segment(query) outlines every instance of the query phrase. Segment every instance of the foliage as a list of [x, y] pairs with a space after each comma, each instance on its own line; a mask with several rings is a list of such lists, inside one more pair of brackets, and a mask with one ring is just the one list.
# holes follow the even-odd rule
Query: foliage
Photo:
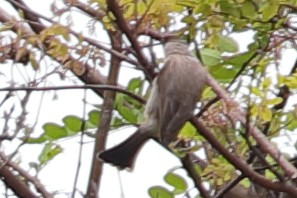
[[168, 198], [175, 197], [175, 195], [178, 195], [186, 192], [187, 188], [187, 184], [185, 180], [180, 176], [179, 175], [172, 172], [168, 172], [164, 177], [164, 181], [169, 185], [173, 187], [173, 190], [171, 191], [161, 186], [154, 186], [148, 189], [149, 194], [151, 198], [158, 198], [156, 197]]

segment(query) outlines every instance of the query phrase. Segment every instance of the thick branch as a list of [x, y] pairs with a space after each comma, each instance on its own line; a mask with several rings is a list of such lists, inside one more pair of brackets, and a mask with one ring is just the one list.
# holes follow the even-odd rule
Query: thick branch
[[20, 180], [20, 178], [16, 175], [15, 175], [6, 167], [2, 167], [0, 170], [0, 174], [1, 178], [7, 187], [11, 189], [15, 194], [16, 196], [24, 198], [37, 198], [37, 196], [32, 192], [30, 190], [25, 184], [24, 182]]
[[[89, 198], [96, 198], [100, 187], [101, 177], [102, 176], [103, 162], [98, 159], [97, 155], [105, 149], [106, 142], [108, 133], [110, 128], [110, 124], [112, 117], [113, 108], [116, 95], [115, 92], [110, 91], [106, 91], [104, 94], [104, 102], [103, 102], [99, 125], [96, 135], [92, 164], [91, 171], [86, 197]], [[112, 56], [111, 61], [109, 74], [107, 82], [110, 85], [116, 85], [120, 68], [121, 60], [114, 56]], [[121, 34], [114, 32], [110, 32], [110, 36], [112, 43], [113, 48], [120, 52], [122, 44]]]
[[[24, 14], [24, 18], [35, 23], [29, 23], [30, 26], [35, 33], [39, 33], [40, 32], [44, 29], [44, 25], [40, 22], [38, 17], [30, 12], [23, 12]], [[20, 5], [24, 7], [25, 8], [29, 9], [29, 7], [25, 4], [23, 0], [9, 0], [9, 1], [13, 7], [17, 10], [20, 9]]]
[[[0, 152], [0, 157], [6, 164], [6, 166], [9, 166], [19, 173], [20, 175], [26, 179], [26, 181], [31, 182], [34, 186], [37, 191], [43, 196], [41, 197], [47, 198], [51, 198], [53, 197], [44, 187], [37, 178], [33, 177], [30, 175], [24, 170], [19, 166], [16, 164], [12, 162], [6, 157], [4, 153]], [[27, 191], [30, 191], [28, 187], [26, 185]], [[7, 167], [2, 167], [5, 168]]]
[[[0, 153], [1, 154], [0, 159], [1, 157], [0, 167], [1, 165], [0, 171], [0, 175], [1, 179], [5, 184], [5, 185], [9, 188], [14, 192], [16, 196], [24, 198], [37, 198], [37, 195], [35, 195], [19, 176], [14, 174], [6, 165], [10, 163], [11, 166], [11, 162], [8, 162], [7, 164], [7, 159], [4, 154]], [[27, 179], [27, 178], [25, 175], [24, 177]]]

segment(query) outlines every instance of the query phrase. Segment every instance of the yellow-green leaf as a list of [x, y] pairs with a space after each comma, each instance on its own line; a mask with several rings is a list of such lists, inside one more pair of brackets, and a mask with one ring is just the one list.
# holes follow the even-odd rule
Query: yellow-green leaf
[[262, 11], [263, 20], [266, 21], [270, 20], [273, 17], [277, 14], [278, 10], [280, 4], [276, 1], [278, 0], [269, 0], [264, 3], [264, 4], [260, 9], [260, 11]]
[[271, 121], [272, 115], [272, 111], [270, 109], [263, 107], [259, 113], [259, 114], [261, 118], [264, 122], [268, 122]]
[[193, 137], [197, 136], [196, 128], [189, 122], [186, 122], [186, 123], [183, 127], [179, 134], [179, 137], [182, 138], [195, 138]]
[[238, 51], [238, 45], [236, 41], [232, 38], [227, 36], [219, 36], [218, 39], [218, 43], [219, 47], [222, 52], [227, 52], [234, 53]]
[[39, 66], [38, 61], [36, 59], [35, 53], [34, 52], [30, 52], [29, 58], [31, 65], [34, 70], [37, 70]]
[[272, 99], [268, 99], [264, 102], [268, 105], [275, 105], [279, 104], [284, 100], [280, 97], [277, 97]]
[[256, 18], [257, 18], [258, 14], [257, 13], [256, 8], [253, 2], [251, 1], [244, 1], [241, 5], [240, 9], [242, 16], [253, 19]]
[[50, 161], [51, 160], [60, 153], [62, 152], [62, 148], [58, 145], [53, 144], [51, 143], [47, 143], [44, 147], [41, 153], [38, 158], [41, 165], [43, 165]]
[[165, 188], [161, 186], [154, 186], [150, 188], [149, 187], [148, 192], [151, 198], [174, 198], [173, 192], [172, 194], [169, 190], [168, 190]]
[[218, 51], [213, 49], [207, 48], [203, 48], [205, 49], [200, 50], [201, 56], [204, 64], [208, 66], [212, 66], [218, 64], [220, 62], [221, 58], [221, 53]]
[[187, 189], [187, 184], [184, 178], [172, 172], [170, 172], [165, 175], [164, 180], [170, 185], [174, 187], [173, 193], [175, 194], [179, 194], [184, 193]]

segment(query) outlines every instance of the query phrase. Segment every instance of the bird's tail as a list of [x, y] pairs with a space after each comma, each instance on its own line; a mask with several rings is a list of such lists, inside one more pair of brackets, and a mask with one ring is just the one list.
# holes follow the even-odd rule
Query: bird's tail
[[106, 162], [118, 167], [118, 168], [123, 169], [127, 168], [132, 169], [137, 155], [145, 141], [149, 139], [151, 137], [146, 133], [141, 133], [138, 129], [136, 132], [123, 142], [114, 147], [111, 148], [104, 151], [99, 154], [99, 158]]

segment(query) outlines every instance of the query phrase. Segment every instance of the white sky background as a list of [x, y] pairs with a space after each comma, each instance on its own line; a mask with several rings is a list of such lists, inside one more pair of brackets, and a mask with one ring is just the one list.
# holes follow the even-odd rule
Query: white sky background
[[[133, 172], [122, 171], [120, 172], [115, 168], [105, 164], [100, 194], [100, 198], [117, 198], [121, 197], [120, 182], [123, 189], [124, 198], [149, 197], [146, 190], [150, 187], [156, 185], [166, 185], [163, 181], [163, 177], [169, 169], [181, 165], [178, 159], [166, 151], [153, 141], [149, 141], [142, 149], [137, 159]], [[78, 157], [79, 141], [80, 136], [61, 141], [64, 151], [60, 154], [45, 167], [41, 172], [39, 176], [41, 181], [46, 187], [48, 191], [58, 190], [62, 193], [54, 197], [62, 198], [69, 197], [64, 192], [72, 192], [74, 178], [76, 170]], [[82, 118], [84, 90], [67, 90], [65, 91], [57, 91], [58, 99], [53, 101], [54, 91], [44, 93], [41, 111], [38, 117], [38, 124], [35, 131], [42, 133], [42, 124], [47, 122], [62, 123], [62, 118], [66, 115], [76, 115]], [[78, 185], [78, 189], [85, 192], [89, 177], [90, 163], [92, 159], [93, 147], [93, 139], [87, 137], [83, 139], [86, 143], [83, 148], [82, 165]], [[36, 161], [41, 151], [42, 147], [37, 145], [26, 145], [21, 148], [19, 157], [22, 159], [22, 167], [28, 168], [28, 163], [32, 161]], [[107, 147], [112, 146], [120, 142], [134, 132], [135, 128], [127, 128], [129, 129], [113, 132], [108, 138]], [[51, 16], [49, 9], [51, 1], [47, 1], [25, 0], [32, 9], [41, 13], [47, 16]], [[28, 120], [34, 123], [36, 119], [37, 104], [42, 96], [42, 92], [34, 92], [30, 102]], [[76, 31], [88, 34], [86, 23], [87, 18], [80, 15], [72, 14], [73, 19]], [[120, 79], [121, 84], [125, 85], [133, 76], [137, 77], [141, 74], [136, 72], [130, 73], [135, 70], [126, 67], [121, 68]], [[233, 36], [240, 43], [240, 51], [245, 51], [247, 46], [252, 40], [252, 33], [246, 34], [237, 34]], [[296, 51], [292, 50], [287, 50], [283, 57], [281, 65], [285, 68], [292, 66], [296, 58]], [[1, 70], [7, 77], [0, 76], [1, 87], [6, 83], [11, 74], [11, 64], [6, 65], [0, 65]], [[92, 104], [99, 104], [101, 100], [91, 91], [87, 91], [87, 101]], [[52, 84], [47, 85], [71, 85], [70, 81], [61, 81], [55, 75], [48, 79]], [[15, 79], [23, 79], [19, 74], [25, 71], [30, 72], [30, 67], [23, 68], [20, 64], [19, 68], [20, 72], [14, 67], [13, 72]], [[7, 155], [15, 150], [16, 146], [7, 141], [5, 151]], [[108, 42], [106, 35], [102, 34], [105, 31], [97, 31], [97, 37], [102, 41]], [[285, 136], [281, 142], [285, 142], [280, 147], [287, 151], [286, 142], [289, 140]], [[108, 67], [99, 69], [106, 75], [108, 71]], [[0, 7], [4, 7], [8, 9], [7, 4], [0, 2]], [[90, 105], [87, 105], [87, 112], [94, 108]], [[192, 181], [188, 179], [189, 187], [193, 186]], [[181, 175], [186, 176], [185, 172], [180, 170]], [[0, 128], [2, 128], [2, 122], [0, 118]], [[0, 93], [0, 100], [3, 98], [2, 93]], [[160, 50], [160, 57], [163, 53]], [[48, 61], [49, 68], [51, 63]], [[23, 95], [20, 91], [18, 94]], [[284, 73], [289, 73], [285, 70]], [[72, 76], [70, 72], [67, 73]]]

